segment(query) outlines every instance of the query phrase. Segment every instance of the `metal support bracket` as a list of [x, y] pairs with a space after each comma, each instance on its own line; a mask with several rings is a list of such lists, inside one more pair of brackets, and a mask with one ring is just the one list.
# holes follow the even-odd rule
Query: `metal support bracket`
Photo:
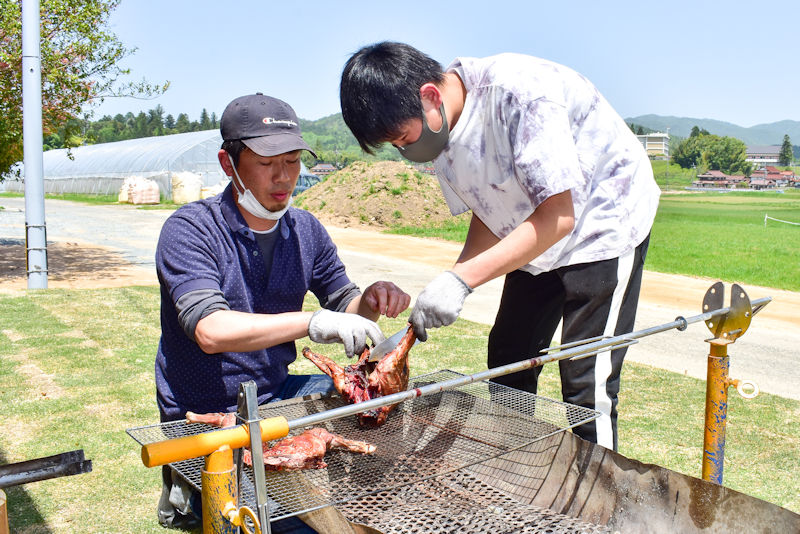
[[[36, 225], [27, 223], [27, 220], [25, 225], [26, 267], [26, 275], [37, 274], [44, 274], [45, 276], [48, 274], [47, 255], [47, 241], [46, 224]], [[43, 247], [36, 247], [30, 246], [29, 234], [32, 229], [36, 229], [40, 227], [44, 237]], [[44, 261], [44, 267], [40, 268], [31, 269], [30, 264], [31, 251], [36, 251], [41, 253], [41, 256]]]
[[[247, 424], [250, 436], [250, 442], [255, 494], [257, 507], [257, 512], [260, 524], [260, 531], [265, 534], [270, 534], [269, 505], [266, 490], [266, 477], [263, 463], [261, 459], [262, 444], [260, 424], [261, 419], [258, 409], [257, 384], [251, 380], [240, 384], [237, 418], [243, 423]], [[237, 463], [237, 481], [241, 486], [241, 458]]]
[[[722, 313], [703, 318], [713, 337], [706, 340], [710, 345], [710, 353], [708, 359], [705, 412], [705, 430], [703, 450], [702, 479], [722, 485], [723, 476], [728, 400], [728, 388], [733, 384], [745, 398], [751, 398], [759, 393], [755, 382], [734, 380], [729, 377], [729, 358], [726, 346], [733, 343], [747, 331], [753, 315], [764, 306], [753, 308], [746, 292], [737, 284], [733, 284], [731, 292], [731, 305]], [[706, 316], [713, 310], [721, 310], [724, 304], [724, 286], [722, 282], [716, 282], [708, 290], [703, 300], [703, 311]]]
[[[746, 332], [749, 327], [753, 315], [762, 308], [753, 309], [748, 296], [742, 287], [737, 284], [732, 284], [731, 303], [728, 312], [706, 320], [706, 325], [714, 337], [706, 341], [710, 343], [719, 345], [733, 343]], [[724, 308], [724, 284], [720, 281], [712, 285], [708, 290], [703, 301], [703, 312]]]

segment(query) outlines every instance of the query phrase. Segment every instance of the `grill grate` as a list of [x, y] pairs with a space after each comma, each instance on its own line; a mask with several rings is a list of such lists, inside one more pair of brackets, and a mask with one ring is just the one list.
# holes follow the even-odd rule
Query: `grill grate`
[[[274, 520], [414, 484], [494, 458], [554, 434], [595, 419], [600, 413], [588, 409], [552, 400], [489, 382], [478, 382], [401, 403], [380, 428], [365, 429], [360, 427], [355, 416], [329, 421], [321, 425], [331, 432], [376, 445], [377, 451], [372, 456], [334, 450], [326, 454], [327, 469], [288, 472], [267, 472], [267, 491], [270, 501], [270, 517]], [[343, 400], [336, 396], [317, 399], [294, 400], [264, 405], [258, 409], [262, 417], [284, 416], [289, 420], [343, 406]], [[178, 421], [128, 430], [129, 435], [142, 445], [167, 439], [209, 431], [209, 426]], [[179, 474], [199, 491], [204, 458], [198, 458], [172, 464]], [[255, 507], [252, 469], [245, 467], [240, 485], [241, 504]], [[452, 371], [445, 370], [412, 379], [409, 387], [414, 388], [462, 376]]]
[[537, 533], [560, 534], [600, 534], [612, 532], [609, 528], [585, 522], [538, 506], [522, 504], [496, 489], [482, 482], [467, 468], [432, 480], [407, 486], [396, 490], [378, 493], [338, 505], [337, 509], [350, 521], [371, 527], [385, 534], [436, 534], [474, 532], [498, 534], [509, 533], [520, 534]]

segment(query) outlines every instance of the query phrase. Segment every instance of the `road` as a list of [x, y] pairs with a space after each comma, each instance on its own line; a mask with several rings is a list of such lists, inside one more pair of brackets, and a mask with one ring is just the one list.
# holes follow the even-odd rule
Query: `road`
[[[155, 284], [154, 253], [159, 231], [165, 219], [172, 213], [168, 210], [143, 210], [130, 206], [89, 206], [65, 201], [47, 200], [45, 206], [48, 243], [66, 242], [102, 247], [119, 254], [136, 268], [118, 277], [118, 285], [136, 283]], [[743, 286], [751, 299], [770, 296], [774, 300], [754, 318], [748, 331], [728, 349], [731, 360], [731, 377], [755, 382], [764, 391], [800, 401], [800, 323], [800, 293], [752, 286]], [[391, 280], [415, 297], [434, 276], [451, 265], [460, 250], [459, 244], [434, 240], [382, 234], [364, 229], [328, 227], [352, 279], [362, 287], [378, 279]], [[671, 322], [678, 316], [690, 317], [700, 314], [702, 299], [714, 280], [656, 273], [646, 270], [635, 329], [639, 330]], [[709, 332], [703, 322], [696, 322], [683, 332], [672, 330], [643, 338], [628, 350], [628, 359], [702, 379], [706, 377]], [[492, 324], [502, 288], [502, 280], [495, 280], [480, 287], [467, 299], [461, 317], [484, 324]], [[3, 246], [24, 243], [24, 198], [0, 198], [0, 242]], [[65, 284], [86, 288], [86, 280], [74, 280]]]

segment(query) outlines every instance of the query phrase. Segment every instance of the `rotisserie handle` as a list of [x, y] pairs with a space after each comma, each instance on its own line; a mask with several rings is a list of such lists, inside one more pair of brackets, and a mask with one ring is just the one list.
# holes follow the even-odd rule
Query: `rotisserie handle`
[[[250, 437], [246, 425], [239, 425], [229, 428], [147, 444], [142, 447], [141, 456], [145, 467], [152, 467], [208, 455], [224, 445], [228, 445], [233, 449], [244, 447], [250, 444]], [[278, 416], [259, 421], [262, 442], [282, 438], [288, 435], [289, 429], [288, 422], [285, 417]]]

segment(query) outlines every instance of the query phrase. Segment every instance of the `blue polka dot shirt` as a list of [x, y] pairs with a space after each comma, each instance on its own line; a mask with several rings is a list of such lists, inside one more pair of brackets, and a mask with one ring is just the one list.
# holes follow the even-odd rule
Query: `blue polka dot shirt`
[[260, 404], [266, 402], [279, 391], [288, 374], [288, 367], [296, 358], [296, 346], [292, 341], [254, 352], [228, 352], [210, 355], [205, 353], [186, 334], [179, 323], [175, 303], [186, 292], [201, 289], [220, 290], [233, 311], [270, 314], [301, 310], [305, 294], [311, 290], [320, 300], [350, 283], [335, 246], [321, 223], [307, 211], [290, 208], [281, 220], [268, 277], [259, 245], [235, 204], [230, 184], [223, 193], [212, 198], [190, 203], [177, 210], [162, 227], [156, 253], [156, 267], [161, 290], [161, 336], [155, 364], [157, 399], [162, 421], [182, 418], [187, 410], [197, 412], [236, 411], [239, 384], [252, 379], [257, 383]]

